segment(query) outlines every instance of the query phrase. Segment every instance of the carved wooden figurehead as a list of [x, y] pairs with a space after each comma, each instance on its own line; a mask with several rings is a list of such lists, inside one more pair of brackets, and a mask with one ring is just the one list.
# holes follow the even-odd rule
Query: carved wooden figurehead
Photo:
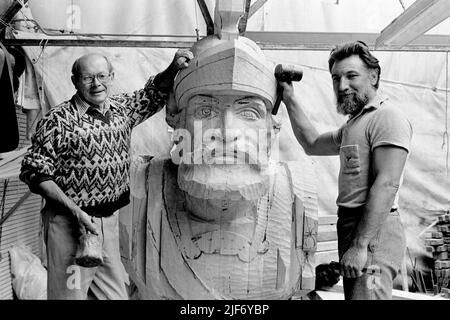
[[[271, 145], [263, 140], [273, 129], [272, 109], [276, 96], [276, 81], [273, 70], [267, 63], [262, 51], [253, 41], [238, 35], [238, 22], [244, 11], [244, 1], [217, 0], [215, 14], [215, 34], [198, 41], [192, 49], [195, 58], [176, 77], [174, 85], [174, 99], [180, 111], [175, 129], [189, 134], [178, 141], [177, 147], [194, 139], [193, 143], [182, 149], [184, 156], [179, 164], [172, 160], [150, 162], [148, 173], [148, 203], [137, 206], [147, 211], [134, 213], [134, 220], [140, 222], [133, 230], [146, 230], [146, 236], [134, 234], [134, 271], [131, 275], [144, 299], [285, 299], [302, 290], [308, 291], [314, 289], [314, 255], [317, 232], [317, 200], [314, 171], [309, 159], [296, 163], [282, 163], [269, 159], [266, 164], [250, 150], [269, 150]], [[184, 157], [192, 151], [194, 157]], [[208, 130], [214, 133], [212, 137], [207, 135]], [[199, 163], [188, 161], [199, 158]], [[172, 154], [180, 155], [177, 148]], [[197, 150], [201, 157], [194, 156]]]

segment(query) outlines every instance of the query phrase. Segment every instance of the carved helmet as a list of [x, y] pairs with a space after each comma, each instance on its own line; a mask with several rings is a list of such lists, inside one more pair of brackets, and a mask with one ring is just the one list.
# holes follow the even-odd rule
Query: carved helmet
[[218, 91], [222, 93], [247, 96], [252, 95], [258, 96], [264, 100], [269, 111], [271, 111], [276, 97], [276, 81], [273, 70], [267, 64], [264, 54], [254, 41], [241, 36], [228, 40], [222, 40], [216, 35], [211, 35], [195, 43], [191, 49], [195, 58], [189, 63], [189, 67], [179, 72], [175, 80], [174, 87], [175, 101], [179, 110], [184, 109], [187, 105], [190, 98], [197, 94], [212, 94]]

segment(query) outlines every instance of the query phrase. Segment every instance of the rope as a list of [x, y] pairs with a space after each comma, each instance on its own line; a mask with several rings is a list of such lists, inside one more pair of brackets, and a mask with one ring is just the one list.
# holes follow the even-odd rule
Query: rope
[[195, 30], [197, 39], [198, 42], [200, 40], [199, 35], [199, 29], [198, 16], [197, 9], [196, 0], [193, 0], [194, 4], [195, 17], [196, 21], [196, 26]]
[[1, 210], [1, 215], [3, 218], [4, 212], [5, 202], [7, 189], [9, 181], [9, 179], [5, 179], [3, 188], [3, 192], [1, 202], [1, 206], [0, 204]]
[[[1, 206], [0, 204], [1, 209], [1, 213], [0, 220], [6, 219], [4, 213], [4, 211], [6, 199], [7, 186], [8, 186], [9, 179], [5, 179], [3, 189], [3, 193], [1, 201]], [[2, 227], [2, 223], [0, 223], [0, 245], [1, 247], [2, 232], [3, 228]], [[2, 260], [2, 256], [0, 251], [0, 261]]]
[[32, 62], [34, 64], [36, 64], [40, 59], [44, 52], [46, 48], [48, 43], [48, 39], [41, 39], [40, 43], [39, 41], [39, 46], [41, 47], [41, 51], [38, 56], [37, 59], [33, 59]]
[[[39, 87], [38, 88], [39, 99], [40, 105], [40, 112], [42, 112], [45, 102], [45, 98], [44, 100], [45, 94], [45, 89], [44, 91], [47, 69], [46, 71], [47, 64], [46, 66], [45, 56], [42, 62], [42, 70], [41, 83]], [[42, 45], [42, 50], [36, 61], [37, 62], [41, 57], [43, 55], [47, 45], [48, 41], [49, 40], [45, 40], [45, 42], [43, 46]], [[35, 122], [37, 120], [39, 115], [35, 118]], [[39, 93], [39, 89], [41, 89], [40, 95]]]
[[71, 29], [70, 33], [74, 33], [74, 7], [73, 0], [71, 0]]

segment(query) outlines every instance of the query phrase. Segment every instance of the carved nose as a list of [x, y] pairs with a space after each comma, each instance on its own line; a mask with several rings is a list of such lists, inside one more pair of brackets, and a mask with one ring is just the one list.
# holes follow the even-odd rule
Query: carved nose
[[237, 140], [239, 135], [239, 129], [235, 120], [233, 113], [229, 110], [225, 110], [224, 115], [223, 113], [222, 134], [223, 140], [227, 142]]

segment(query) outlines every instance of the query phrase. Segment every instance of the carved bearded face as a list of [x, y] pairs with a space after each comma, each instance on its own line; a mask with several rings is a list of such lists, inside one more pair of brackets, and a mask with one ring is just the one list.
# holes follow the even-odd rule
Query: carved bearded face
[[[185, 143], [183, 153], [189, 150], [184, 156], [183, 160], [179, 167], [178, 180], [180, 188], [192, 196], [203, 199], [257, 200], [268, 191], [269, 178], [266, 170], [268, 162], [268, 147], [270, 140], [272, 125], [272, 118], [264, 100], [256, 95], [247, 95], [225, 92], [205, 93], [200, 93], [191, 97], [188, 101], [188, 105], [184, 112], [186, 132], [182, 139]], [[185, 139], [191, 139], [190, 148]]]

